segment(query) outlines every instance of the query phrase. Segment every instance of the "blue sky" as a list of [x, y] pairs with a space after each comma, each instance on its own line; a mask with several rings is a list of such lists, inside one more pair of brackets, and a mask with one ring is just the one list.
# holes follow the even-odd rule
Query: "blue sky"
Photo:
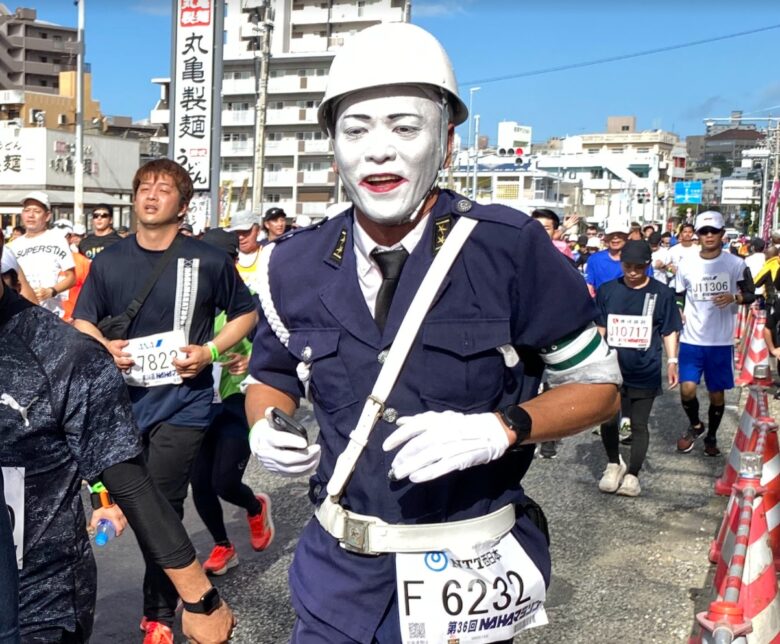
[[[663, 53], [563, 71], [490, 82], [485, 80], [710, 39], [780, 24], [780, 3], [776, 0], [518, 0], [412, 0], [412, 21], [436, 34], [450, 54], [466, 103], [470, 85], [482, 87], [474, 96], [474, 112], [481, 115], [480, 131], [494, 139], [499, 120], [513, 120], [534, 127], [534, 140], [604, 130], [607, 115], [636, 115], [639, 129], [664, 128], [684, 136], [702, 133], [704, 117], [725, 117], [735, 108], [756, 116], [780, 115], [780, 28]], [[87, 0], [87, 59], [93, 70], [93, 96], [101, 101], [104, 113], [130, 115], [137, 119], [147, 117], [159, 94], [149, 78], [169, 75], [170, 0]], [[78, 13], [71, 0], [27, 0], [38, 9], [38, 18], [75, 27]]]

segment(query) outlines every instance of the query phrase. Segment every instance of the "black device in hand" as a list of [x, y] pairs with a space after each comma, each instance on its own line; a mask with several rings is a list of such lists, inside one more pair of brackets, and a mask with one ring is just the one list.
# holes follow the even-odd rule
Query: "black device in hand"
[[278, 430], [302, 437], [308, 443], [308, 438], [306, 430], [300, 423], [290, 416], [275, 407], [271, 411], [271, 418], [274, 428]]

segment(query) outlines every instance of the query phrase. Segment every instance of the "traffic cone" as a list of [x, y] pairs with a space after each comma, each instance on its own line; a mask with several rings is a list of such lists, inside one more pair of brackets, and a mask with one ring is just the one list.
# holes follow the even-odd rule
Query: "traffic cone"
[[778, 427], [773, 418], [765, 417], [760, 417], [757, 422], [758, 431], [765, 436], [761, 446], [762, 460], [762, 473], [760, 481], [761, 485], [765, 489], [764, 498], [764, 505], [769, 535], [770, 546], [773, 553], [776, 571], [780, 572], [780, 444], [778, 440]]
[[715, 601], [710, 603], [708, 611], [696, 614], [696, 618], [702, 629], [702, 636], [690, 639], [688, 644], [711, 644], [717, 641], [715, 635], [716, 631], [727, 631], [732, 635], [729, 640], [733, 644], [744, 644], [748, 641], [745, 636], [753, 631], [750, 620], [745, 618], [744, 611], [740, 605], [734, 602]]
[[735, 357], [735, 366], [737, 370], [741, 370], [743, 366], [747, 351], [754, 329], [756, 321], [755, 310], [751, 307], [750, 307], [745, 318], [744, 329], [737, 343], [737, 349]]
[[753, 630], [747, 637], [748, 644], [780, 644], [780, 600], [773, 556], [770, 544], [765, 509], [764, 496], [760, 493], [753, 502], [753, 514], [750, 526], [750, 531], [738, 603], [743, 609], [745, 618], [750, 620]]
[[766, 391], [756, 386], [750, 386], [748, 398], [739, 423], [738, 430], [733, 443], [722, 476], [715, 483], [715, 494], [723, 496], [730, 495], [734, 484], [737, 478], [737, 474], [741, 453], [748, 450], [749, 441], [753, 431], [755, 420], [761, 416], [765, 416], [768, 412], [768, 399]]
[[772, 382], [769, 366], [769, 351], [763, 336], [763, 331], [766, 320], [766, 312], [759, 309], [756, 313], [756, 321], [750, 338], [746, 345], [747, 349], [744, 353], [744, 358], [739, 375], [735, 381], [735, 385], [742, 386], [753, 384], [771, 386]]

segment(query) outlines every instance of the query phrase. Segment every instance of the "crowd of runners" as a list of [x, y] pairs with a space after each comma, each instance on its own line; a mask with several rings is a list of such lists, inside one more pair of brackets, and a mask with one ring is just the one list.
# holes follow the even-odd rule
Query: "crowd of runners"
[[[536, 454], [553, 459], [562, 438], [596, 426], [605, 451], [600, 491], [637, 498], [655, 398], [676, 387], [687, 419], [675, 449], [686, 454], [702, 439], [703, 455], [720, 456], [717, 433], [724, 411], [724, 392], [733, 387], [733, 344], [737, 308], [758, 302], [774, 313], [778, 247], [758, 240], [729, 245], [721, 213], [706, 210], [668, 227], [609, 218], [601, 227], [544, 209], [525, 215], [504, 206], [480, 204], [437, 185], [450, 160], [454, 128], [468, 118], [448, 57], [433, 36], [410, 24], [383, 24], [361, 31], [335, 58], [317, 118], [333, 145], [338, 172], [352, 205], [314, 225], [291, 219], [280, 209], [235, 212], [228, 227], [194, 235], [185, 218], [194, 187], [185, 169], [161, 158], [139, 167], [132, 184], [135, 233], [115, 230], [110, 205], [92, 208], [90, 232], [66, 219], [53, 220], [48, 194], [35, 190], [20, 203], [22, 226], [3, 237], [0, 294], [0, 454], [8, 513], [0, 512], [0, 617], [0, 643], [86, 642], [93, 626], [97, 577], [80, 493], [86, 481], [92, 506], [90, 526], [109, 520], [117, 537], [131, 525], [146, 564], [139, 620], [145, 644], [169, 644], [179, 607], [186, 636], [196, 643], [230, 639], [236, 618], [207, 575], [222, 575], [238, 564], [234, 539], [246, 539], [260, 552], [275, 538], [271, 497], [241, 482], [250, 457], [280, 476], [309, 476], [313, 515], [300, 536], [288, 579], [296, 616], [292, 642], [511, 641], [516, 632], [546, 623], [544, 605], [551, 567], [544, 511], [523, 492], [521, 479]], [[196, 509], [214, 541], [200, 563], [180, 520], [190, 485]], [[247, 534], [227, 534], [222, 512], [223, 501], [246, 511]], [[311, 401], [320, 431], [315, 442], [293, 417], [302, 398]], [[703, 378], [710, 401], [701, 415], [697, 392]], [[480, 561], [480, 595], [466, 563]], [[770, 323], [770, 349], [780, 355], [774, 324]], [[479, 603], [480, 620], [470, 618], [471, 598]], [[630, 446], [627, 463], [620, 454], [620, 442]]]

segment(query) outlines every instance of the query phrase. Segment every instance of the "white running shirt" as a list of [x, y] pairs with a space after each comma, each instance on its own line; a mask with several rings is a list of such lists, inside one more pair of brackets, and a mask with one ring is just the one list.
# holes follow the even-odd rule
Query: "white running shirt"
[[746, 266], [744, 260], [723, 250], [715, 259], [703, 259], [699, 256], [686, 256], [678, 266], [677, 279], [677, 291], [685, 290], [685, 322], [680, 340], [685, 343], [706, 346], [730, 346], [734, 344], [735, 321], [738, 305], [732, 304], [723, 309], [718, 308], [712, 300], [717, 294], [728, 293], [734, 295], [738, 293], [737, 282], [742, 280]]
[[[71, 251], [61, 231], [50, 229], [34, 237], [22, 236], [14, 240], [12, 249], [29, 283], [32, 288], [51, 288], [60, 280], [60, 273], [64, 271], [75, 267]], [[67, 298], [67, 294], [60, 293], [55, 297], [44, 300], [41, 306], [55, 313], [59, 316], [63, 316], [62, 301]]]

